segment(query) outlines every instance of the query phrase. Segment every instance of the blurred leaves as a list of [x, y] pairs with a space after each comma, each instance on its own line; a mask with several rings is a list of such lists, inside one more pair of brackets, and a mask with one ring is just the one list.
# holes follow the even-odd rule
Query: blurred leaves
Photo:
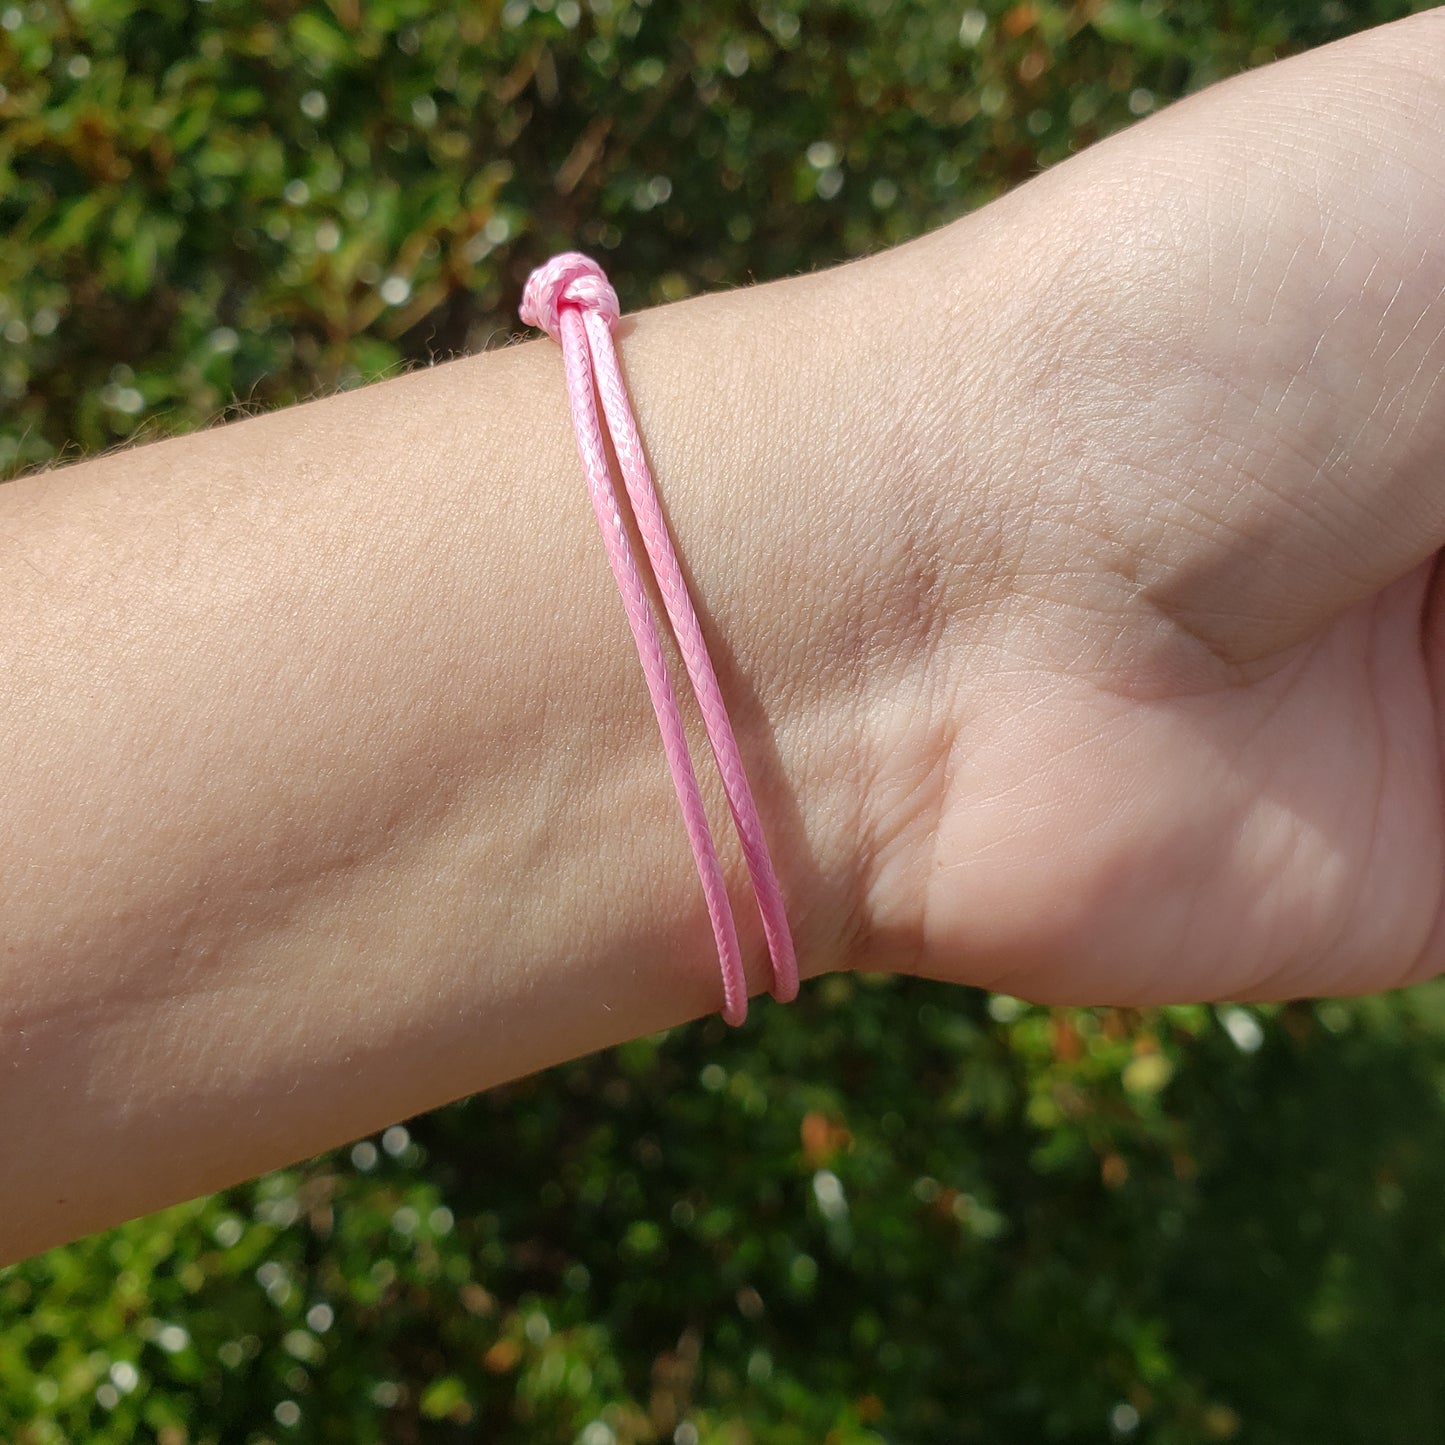
[[[0, 1271], [0, 1438], [17, 1442], [577, 1441], [584, 1445], [850, 1445], [973, 1441], [1332, 1442], [1444, 1438], [1445, 990], [1278, 1009], [1057, 1010], [910, 981], [836, 975], [733, 1033], [714, 1020], [522, 1081], [310, 1163]], [[973, 206], [1192, 87], [1419, 6], [1240, 0], [1043, 0], [1030, 4], [491, 1], [0, 0], [0, 473], [314, 393], [508, 336], [525, 271], [568, 244], [601, 250], [629, 307], [824, 264], [901, 240]]]

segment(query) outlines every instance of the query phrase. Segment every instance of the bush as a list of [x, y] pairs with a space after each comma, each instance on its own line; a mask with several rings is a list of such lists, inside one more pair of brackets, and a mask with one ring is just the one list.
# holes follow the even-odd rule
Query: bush
[[[526, 1079], [291, 1170], [0, 1271], [0, 1436], [20, 1442], [539, 1441], [797, 1445], [990, 1441], [1315, 1442], [1445, 1439], [1437, 1363], [1445, 1346], [1445, 1261], [1436, 1203], [1445, 1193], [1445, 991], [1274, 1009], [1056, 1010], [915, 982], [839, 975], [811, 986], [794, 1009], [761, 1008], [740, 1033], [710, 1021]], [[331, 5], [200, 0], [35, 2], [0, 9], [0, 471], [208, 422], [236, 405], [267, 407], [508, 336], [529, 265], [569, 243], [602, 251], [628, 307], [823, 264], [904, 238], [982, 201], [1189, 87], [1411, 7], [1085, 0], [975, 7], [883, 0], [798, 4], [335, 0]]]

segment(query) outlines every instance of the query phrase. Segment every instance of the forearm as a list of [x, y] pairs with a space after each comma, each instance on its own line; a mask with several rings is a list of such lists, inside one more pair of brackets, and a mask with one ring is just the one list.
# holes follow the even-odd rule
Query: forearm
[[[6, 640], [3, 928], [0, 1128], [7, 1142], [0, 1253], [11, 1257], [276, 1165], [481, 1087], [717, 1008], [720, 991], [711, 937], [636, 659], [581, 482], [554, 347], [540, 342], [17, 483], [0, 492], [0, 633]], [[875, 289], [846, 272], [653, 312], [623, 328], [622, 354], [684, 562], [690, 568], [788, 901], [805, 975], [833, 964], [858, 924], [856, 733], [864, 652], [888, 642], [887, 620], [870, 614], [867, 549], [845, 565], [858, 481], [882, 488], [906, 458], [856, 394], [893, 335], [857, 305]], [[766, 976], [766, 954], [729, 828], [718, 827], [754, 990]], [[726, 816], [700, 767], [715, 822]]]

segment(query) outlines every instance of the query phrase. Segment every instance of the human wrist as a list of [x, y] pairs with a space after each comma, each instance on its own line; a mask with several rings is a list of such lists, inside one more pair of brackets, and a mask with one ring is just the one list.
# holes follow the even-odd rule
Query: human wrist
[[[666, 510], [708, 634], [794, 916], [803, 975], [868, 961], [872, 947], [866, 907], [877, 798], [894, 780], [878, 776], [877, 715], [894, 707], [899, 684], [916, 682], [943, 606], [954, 607], [990, 568], [989, 538], [960, 556], [944, 555], [933, 493], [959, 439], [937, 428], [936, 366], [923, 332], [897, 323], [887, 258], [749, 290], [710, 296], [628, 317], [617, 328], [623, 366]], [[617, 621], [607, 652], [625, 665], [633, 743], [650, 772], [662, 780], [661, 754], [609, 583], [605, 611]], [[673, 826], [660, 827], [679, 893], [686, 895], [694, 925], [685, 954], [704, 955], [700, 893]], [[766, 964], [748, 902], [738, 909], [755, 990], [766, 981]], [[557, 398], [557, 426], [571, 434], [561, 407], [560, 360], [543, 342], [533, 352], [549, 372], [536, 383]], [[735, 850], [731, 850], [736, 895], [748, 897]], [[929, 276], [911, 280], [925, 311]], [[726, 816], [714, 787], [712, 816]], [[567, 515], [581, 517], [586, 508], [568, 501]]]

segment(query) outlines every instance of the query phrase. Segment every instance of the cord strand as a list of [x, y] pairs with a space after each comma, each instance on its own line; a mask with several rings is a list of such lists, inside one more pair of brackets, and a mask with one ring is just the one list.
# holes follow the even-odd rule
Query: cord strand
[[553, 337], [562, 349], [567, 389], [584, 475], [642, 664], [716, 939], [724, 987], [724, 1019], [736, 1025], [746, 1017], [747, 994], [735, 924], [715, 843], [706, 817], [656, 623], [632, 554], [603, 440], [604, 419], [642, 541], [699, 706], [752, 882], [772, 964], [773, 996], [786, 1003], [799, 991], [796, 955], [782, 894], [722, 693], [660, 505], [611, 332], [620, 315], [616, 295], [599, 265], [578, 253], [562, 253], [531, 273], [524, 292], [520, 316]]

